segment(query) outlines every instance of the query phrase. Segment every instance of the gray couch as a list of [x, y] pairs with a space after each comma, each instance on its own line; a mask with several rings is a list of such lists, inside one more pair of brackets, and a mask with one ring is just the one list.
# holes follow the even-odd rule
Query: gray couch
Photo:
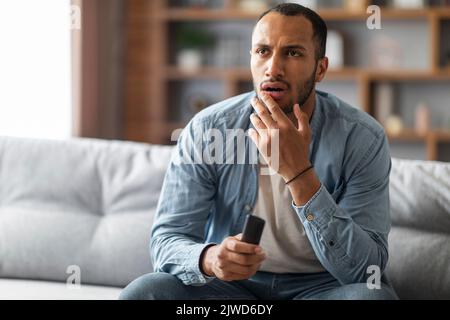
[[[152, 271], [148, 250], [149, 235], [153, 217], [165, 171], [173, 148], [128, 142], [79, 139], [64, 141], [40, 140], [0, 137], [0, 299], [116, 299], [121, 288], [140, 275]], [[400, 160], [394, 159], [391, 180], [391, 194], [393, 226], [390, 238], [390, 262], [388, 268], [389, 276], [401, 298], [450, 298], [450, 164]], [[78, 287], [74, 276], [82, 282]]]

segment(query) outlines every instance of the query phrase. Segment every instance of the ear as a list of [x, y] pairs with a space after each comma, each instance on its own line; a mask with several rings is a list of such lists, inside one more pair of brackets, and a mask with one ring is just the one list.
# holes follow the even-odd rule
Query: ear
[[317, 82], [321, 82], [325, 76], [326, 73], [328, 68], [328, 59], [326, 56], [322, 58], [317, 62], [317, 68], [315, 77], [315, 81]]

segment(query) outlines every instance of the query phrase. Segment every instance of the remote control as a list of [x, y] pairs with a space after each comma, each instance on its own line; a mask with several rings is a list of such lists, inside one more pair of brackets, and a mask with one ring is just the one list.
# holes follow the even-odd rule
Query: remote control
[[248, 214], [246, 218], [243, 230], [242, 241], [249, 243], [258, 245], [260, 241], [265, 223], [265, 220], [261, 218]]

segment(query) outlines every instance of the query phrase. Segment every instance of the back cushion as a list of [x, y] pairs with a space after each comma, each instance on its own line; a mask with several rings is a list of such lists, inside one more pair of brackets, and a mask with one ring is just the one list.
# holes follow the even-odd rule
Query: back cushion
[[419, 229], [450, 234], [450, 163], [430, 161], [404, 160], [392, 159], [392, 169], [390, 177], [390, 192], [392, 223], [395, 226], [411, 227]]
[[390, 256], [388, 268], [388, 274], [400, 298], [413, 299], [450, 299], [450, 167], [450, 163], [393, 159], [393, 164], [390, 179], [390, 192], [392, 223], [393, 227], [389, 236], [389, 242]]
[[66, 271], [69, 266], [79, 266], [81, 273], [81, 283], [123, 286], [140, 275], [152, 271], [148, 250], [150, 230], [164, 176], [173, 147], [126, 142], [88, 139], [76, 139], [64, 141], [38, 140], [0, 137], [0, 277], [25, 278], [65, 281], [69, 275]]

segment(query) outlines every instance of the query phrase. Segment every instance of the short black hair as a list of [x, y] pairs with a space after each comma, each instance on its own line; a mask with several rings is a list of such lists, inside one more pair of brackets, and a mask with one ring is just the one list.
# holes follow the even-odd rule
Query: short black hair
[[326, 52], [327, 27], [325, 21], [314, 11], [310, 9], [299, 4], [293, 3], [283, 3], [273, 7], [261, 14], [257, 21], [258, 22], [266, 15], [272, 12], [276, 12], [282, 15], [287, 16], [302, 16], [311, 22], [313, 29], [313, 37], [316, 44], [316, 48], [315, 52], [316, 56], [316, 61], [324, 57]]

